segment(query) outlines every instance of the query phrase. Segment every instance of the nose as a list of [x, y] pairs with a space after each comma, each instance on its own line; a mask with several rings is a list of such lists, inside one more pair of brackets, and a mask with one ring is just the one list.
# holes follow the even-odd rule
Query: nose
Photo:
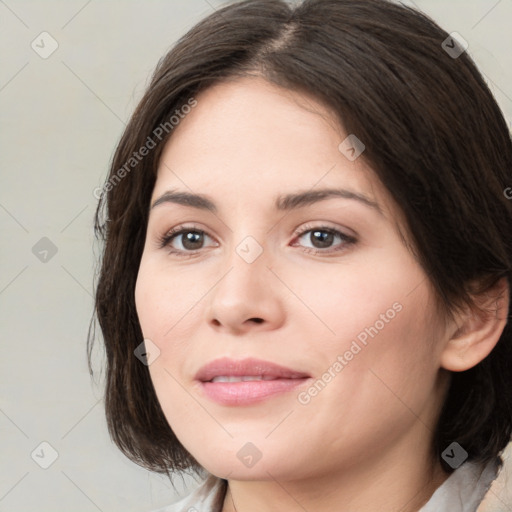
[[266, 331], [279, 328], [284, 322], [285, 312], [283, 302], [283, 297], [285, 290], [282, 285], [268, 266], [269, 261], [264, 252], [254, 261], [249, 263], [233, 250], [229, 263], [229, 268], [209, 295], [208, 323], [216, 330], [237, 335], [252, 331]]

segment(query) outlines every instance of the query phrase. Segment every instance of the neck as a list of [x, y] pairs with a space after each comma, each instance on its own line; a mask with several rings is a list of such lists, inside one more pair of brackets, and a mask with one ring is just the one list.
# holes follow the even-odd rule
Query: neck
[[439, 463], [426, 462], [422, 465], [417, 463], [421, 460], [416, 452], [409, 462], [399, 464], [382, 461], [367, 467], [357, 469], [352, 467], [340, 472], [332, 472], [319, 478], [296, 481], [282, 481], [277, 479], [262, 481], [243, 481], [229, 480], [227, 491], [222, 512], [275, 512], [285, 510], [292, 512], [301, 512], [305, 510], [346, 512], [356, 510], [360, 512], [374, 512], [378, 503], [378, 509], [384, 512], [398, 511], [405, 512], [416, 512], [429, 500], [433, 493], [448, 477]]

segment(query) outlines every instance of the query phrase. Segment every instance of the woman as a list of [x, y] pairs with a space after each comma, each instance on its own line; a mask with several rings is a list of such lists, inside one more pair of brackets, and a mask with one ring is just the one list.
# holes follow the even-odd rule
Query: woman
[[161, 61], [118, 146], [97, 212], [96, 227], [105, 244], [96, 297], [96, 312], [105, 342], [107, 358], [106, 410], [111, 437], [128, 457], [146, 468], [167, 474], [193, 472], [206, 479], [194, 493], [164, 511], [238, 512], [267, 511], [476, 511], [502, 464], [500, 455], [512, 436], [510, 290], [512, 243], [512, 203], [505, 192], [512, 183], [512, 143], [503, 115], [462, 44], [415, 10], [383, 0], [309, 0], [292, 7], [281, 1], [247, 0], [221, 8], [189, 31]]

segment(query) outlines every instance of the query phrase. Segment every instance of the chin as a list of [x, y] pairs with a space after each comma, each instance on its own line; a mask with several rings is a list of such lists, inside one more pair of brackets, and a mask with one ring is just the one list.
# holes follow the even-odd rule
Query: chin
[[265, 456], [264, 448], [259, 459], [255, 451], [252, 460], [250, 453], [253, 448], [247, 445], [240, 450], [234, 452], [224, 453], [214, 457], [198, 458], [198, 462], [210, 473], [221, 478], [244, 481], [268, 481], [276, 479], [281, 480], [292, 480], [300, 477], [298, 470], [301, 466], [291, 461], [288, 454], [278, 454], [274, 451], [271, 456]]

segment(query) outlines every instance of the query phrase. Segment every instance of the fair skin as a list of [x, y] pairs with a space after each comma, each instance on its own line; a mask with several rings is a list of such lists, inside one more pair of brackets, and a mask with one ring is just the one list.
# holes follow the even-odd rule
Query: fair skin
[[[461, 312], [454, 321], [441, 319], [436, 309], [433, 290], [427, 276], [400, 236], [401, 215], [387, 192], [361, 158], [351, 161], [337, 148], [347, 135], [324, 107], [312, 97], [278, 88], [259, 78], [243, 78], [211, 87], [197, 97], [198, 104], [175, 129], [162, 154], [151, 204], [169, 190], [205, 195], [216, 205], [217, 212], [165, 201], [151, 209], [136, 289], [136, 308], [144, 336], [158, 346], [161, 354], [148, 368], [166, 419], [182, 444], [208, 472], [230, 481], [222, 512], [240, 512], [301, 511], [375, 511], [417, 511], [448, 476], [430, 455], [433, 432], [449, 383], [449, 370], [460, 371], [475, 365], [492, 350], [504, 326], [503, 321], [478, 321], [475, 316]], [[305, 372], [312, 376], [301, 388], [249, 405], [222, 405], [205, 396], [194, 376], [202, 365], [223, 356], [234, 358], [256, 357]], [[374, 206], [353, 198], [335, 196], [285, 211], [275, 209], [276, 196], [327, 188], [344, 189], [367, 198]], [[377, 325], [377, 331], [323, 388], [305, 404], [298, 400], [335, 363], [365, 329]], [[205, 233], [192, 248], [180, 234], [162, 248], [158, 239], [179, 226]], [[248, 235], [257, 241], [263, 253], [250, 264], [235, 249]], [[261, 459], [249, 468], [236, 454], [250, 441], [261, 452]], [[328, 245], [320, 245], [312, 233], [326, 227], [339, 231]], [[401, 311], [386, 316], [393, 305]]]

